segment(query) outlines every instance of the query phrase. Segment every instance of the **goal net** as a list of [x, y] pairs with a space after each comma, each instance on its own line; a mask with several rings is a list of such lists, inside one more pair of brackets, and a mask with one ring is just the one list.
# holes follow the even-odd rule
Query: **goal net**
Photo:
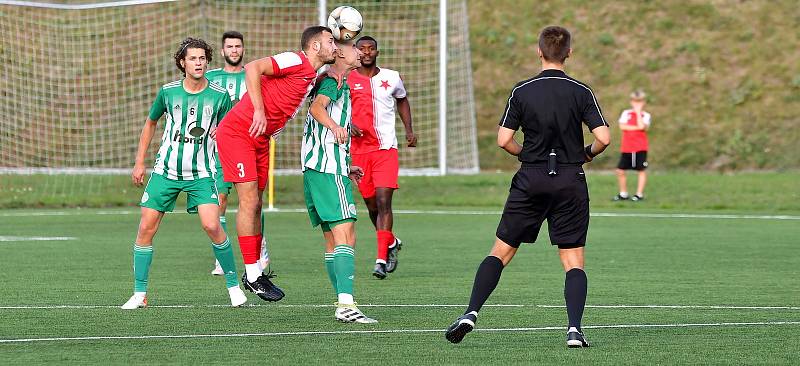
[[[201, 37], [218, 50], [224, 30], [237, 30], [245, 34], [245, 61], [299, 48], [299, 36], [305, 27], [320, 23], [320, 15], [341, 4], [330, 1], [210, 1], [192, 0], [178, 1], [140, 0], [98, 3], [86, 1], [54, 3], [0, 0], [0, 62], [3, 76], [0, 80], [0, 183], [0, 194], [37, 194], [56, 202], [59, 196], [118, 188], [132, 167], [141, 128], [160, 85], [182, 78], [171, 57], [180, 41], [188, 36]], [[362, 33], [378, 39], [380, 48], [379, 65], [400, 71], [409, 93], [418, 147], [408, 149], [403, 143], [405, 134], [402, 122], [396, 121], [402, 174], [440, 174], [439, 71], [439, 0], [392, 1], [352, 1], [347, 3], [361, 10], [365, 23]], [[465, 0], [447, 2], [446, 172], [451, 173], [477, 173], [478, 164], [466, 6]], [[300, 139], [306, 111], [301, 111], [278, 139], [276, 161], [277, 174], [299, 173]], [[146, 166], [151, 168], [159, 140], [154, 139]], [[209, 68], [221, 67], [223, 61], [217, 52]]]

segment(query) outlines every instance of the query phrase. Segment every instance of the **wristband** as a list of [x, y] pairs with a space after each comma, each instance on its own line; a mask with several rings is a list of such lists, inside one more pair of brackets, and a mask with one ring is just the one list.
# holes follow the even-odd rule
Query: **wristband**
[[592, 144], [588, 144], [584, 149], [585, 154], [589, 157], [592, 158], [596, 157], [599, 154], [596, 154], [592, 153]]

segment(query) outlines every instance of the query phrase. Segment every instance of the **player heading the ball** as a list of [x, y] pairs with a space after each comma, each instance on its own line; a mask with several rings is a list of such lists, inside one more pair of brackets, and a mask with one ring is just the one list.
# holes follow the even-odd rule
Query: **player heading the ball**
[[[352, 116], [350, 89], [346, 82], [339, 88], [335, 79], [329, 76], [321, 81], [310, 107], [304, 130], [301, 157], [303, 164], [303, 175], [305, 198], [312, 227], [321, 226], [325, 244], [325, 266], [338, 299], [335, 318], [343, 322], [372, 323], [378, 322], [367, 317], [356, 307], [353, 294], [355, 269], [355, 232], [356, 210], [350, 178], [357, 180], [363, 175], [361, 168], [350, 165], [350, 139]], [[360, 65], [361, 53], [352, 42], [337, 41], [338, 50], [335, 64], [331, 68], [334, 73], [343, 75]]]
[[[210, 70], [205, 74], [208, 80], [219, 85], [227, 91], [234, 105], [239, 102], [246, 92], [245, 73], [243, 62], [245, 53], [244, 35], [237, 31], [226, 31], [222, 35], [220, 52], [224, 60], [224, 67]], [[217, 162], [215, 179], [219, 195], [220, 207], [219, 221], [227, 234], [227, 222], [226, 217], [227, 199], [233, 187], [232, 183], [224, 181], [224, 175], [220, 160], [217, 158]], [[267, 267], [269, 260], [266, 242], [266, 238], [263, 234], [263, 213], [262, 215], [262, 242], [259, 262], [263, 269]], [[211, 274], [223, 276], [224, 272], [217, 260]]]
[[263, 268], [258, 262], [263, 238], [260, 219], [263, 201], [263, 194], [268, 178], [270, 136], [277, 136], [283, 129], [288, 121], [295, 116], [313, 86], [319, 70], [323, 65], [335, 62], [334, 53], [337, 49], [330, 29], [322, 26], [313, 26], [305, 29], [300, 40], [302, 51], [286, 52], [252, 61], [245, 66], [245, 79], [247, 92], [239, 103], [234, 106], [222, 122], [216, 136], [225, 181], [234, 183], [239, 199], [239, 210], [236, 218], [238, 239], [245, 266], [244, 286], [266, 301], [278, 301], [284, 296], [283, 292], [270, 281], [270, 274], [263, 275]]

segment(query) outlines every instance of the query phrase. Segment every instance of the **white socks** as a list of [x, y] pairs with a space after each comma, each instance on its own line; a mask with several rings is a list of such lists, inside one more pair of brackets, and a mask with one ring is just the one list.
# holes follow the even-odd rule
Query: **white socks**
[[341, 305], [349, 305], [354, 304], [354, 299], [352, 294], [340, 293], [338, 295], [338, 303]]
[[249, 282], [253, 282], [257, 280], [262, 274], [263, 270], [257, 261], [256, 263], [250, 264], [245, 264], [245, 270], [247, 279]]

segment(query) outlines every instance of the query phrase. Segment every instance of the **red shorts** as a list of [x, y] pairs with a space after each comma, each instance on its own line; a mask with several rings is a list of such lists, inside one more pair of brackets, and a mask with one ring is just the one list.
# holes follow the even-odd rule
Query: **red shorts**
[[234, 127], [232, 123], [221, 124], [217, 131], [216, 138], [218, 146], [218, 153], [223, 171], [225, 182], [237, 183], [257, 181], [259, 190], [264, 190], [268, 179], [269, 157], [270, 142], [269, 135], [265, 134], [254, 138], [245, 130]]
[[399, 164], [398, 150], [393, 148], [386, 150], [379, 150], [367, 153], [359, 154], [352, 154], [352, 165], [361, 167], [365, 172], [363, 177], [358, 185], [359, 190], [363, 198], [370, 198], [375, 196], [376, 192], [376, 188], [391, 188], [395, 189], [399, 188], [398, 182]]

